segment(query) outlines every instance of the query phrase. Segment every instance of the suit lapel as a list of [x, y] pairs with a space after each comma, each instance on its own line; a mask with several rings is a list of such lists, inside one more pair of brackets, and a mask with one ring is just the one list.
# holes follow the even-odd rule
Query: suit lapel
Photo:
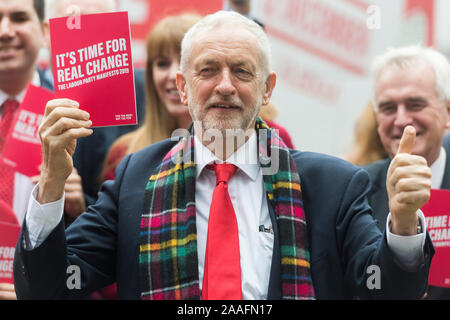
[[389, 210], [389, 203], [386, 186], [387, 173], [390, 163], [390, 159], [386, 159], [384, 163], [376, 170], [371, 174], [371, 179], [373, 184], [372, 188], [372, 192], [369, 198], [369, 203], [373, 210], [373, 217], [378, 221], [379, 227], [382, 231], [384, 231]]
[[446, 163], [445, 167], [443, 180], [441, 185], [441, 189], [450, 189], [450, 150], [446, 149]]

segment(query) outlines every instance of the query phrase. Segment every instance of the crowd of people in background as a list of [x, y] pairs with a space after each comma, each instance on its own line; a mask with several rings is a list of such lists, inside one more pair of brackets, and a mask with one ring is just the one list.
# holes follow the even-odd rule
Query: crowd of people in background
[[[388, 173], [390, 166], [397, 166], [396, 156], [404, 150], [401, 142], [406, 127], [412, 126], [415, 130], [413, 146], [409, 152], [423, 160], [407, 159], [416, 165], [431, 167], [431, 189], [450, 189], [450, 66], [446, 58], [436, 50], [419, 46], [411, 46], [389, 50], [374, 59], [374, 98], [367, 103], [356, 122], [354, 130], [354, 142], [344, 159], [365, 170], [359, 171], [333, 160], [318, 158], [306, 161], [305, 169], [301, 164], [302, 156], [295, 153], [293, 140], [287, 129], [276, 122], [277, 108], [271, 101], [265, 101], [258, 112], [258, 119], [274, 131], [282, 143], [279, 148], [290, 151], [293, 157], [290, 162], [302, 166], [299, 171], [308, 170], [311, 161], [343, 171], [341, 178], [348, 178], [347, 171], [360, 177], [351, 187], [358, 189], [357, 182], [361, 183], [367, 203], [359, 202], [365, 215], [370, 211], [376, 222], [364, 217], [357, 221], [350, 222], [349, 217], [339, 211], [338, 217], [345, 231], [367, 224], [370, 232], [377, 226], [377, 233], [370, 239], [361, 236], [357, 238], [370, 247], [388, 233], [390, 227], [388, 214], [395, 212], [394, 191], [389, 190], [391, 179]], [[92, 135], [78, 139], [76, 151], [73, 155], [73, 170], [65, 181], [64, 221], [66, 229], [86, 211], [97, 212], [105, 202], [104, 198], [98, 199], [98, 192], [105, 181], [114, 180], [118, 173], [123, 180], [122, 169], [116, 171], [119, 165], [131, 161], [129, 156], [157, 143], [170, 138], [174, 130], [182, 128], [192, 130], [193, 114], [180, 91], [179, 77], [183, 40], [187, 32], [204, 18], [198, 14], [186, 13], [164, 17], [152, 27], [146, 40], [146, 70], [136, 69], [134, 74], [137, 106], [138, 126], [95, 128]], [[14, 0], [0, 0], [0, 132], [3, 138], [11, 122], [9, 112], [14, 113], [23, 98], [27, 85], [31, 83], [53, 90], [52, 64], [45, 69], [37, 68], [38, 51], [45, 46], [51, 52], [48, 18], [67, 16], [67, 8], [72, 5], [79, 6], [82, 14], [112, 12], [118, 10], [116, 1], [74, 0], [15, 0]], [[21, 226], [27, 213], [30, 195], [41, 177], [28, 178], [5, 166], [0, 166], [0, 208], [6, 205], [16, 216]], [[372, 297], [355, 285], [351, 288], [337, 280], [329, 280], [330, 271], [322, 278], [315, 264], [325, 267], [331, 261], [342, 261], [334, 251], [308, 259], [305, 277], [312, 277], [316, 297], [323, 298], [349, 297], [342, 287], [364, 298]], [[417, 261], [426, 266], [426, 259], [415, 258], [406, 264], [409, 274], [418, 273], [411, 285], [418, 285], [412, 292], [407, 285], [404, 291], [386, 287], [387, 294], [397, 298], [409, 297], [407, 290], [416, 298], [439, 299], [450, 299], [450, 289], [435, 287], [423, 287], [422, 277], [427, 277], [427, 272], [417, 266]], [[310, 175], [300, 176], [306, 215], [319, 209], [312, 209], [328, 199], [316, 199], [311, 193], [320, 189], [322, 174], [315, 171]], [[225, 9], [235, 11], [254, 21], [264, 31], [264, 23], [250, 16], [250, 1], [228, 0]], [[343, 246], [349, 255], [358, 253], [364, 259], [368, 253], [346, 238], [346, 232], [339, 230], [336, 247]], [[89, 299], [115, 299], [119, 296], [116, 284], [94, 290], [83, 298]], [[316, 220], [308, 231], [312, 236], [311, 247], [320, 246], [320, 237], [327, 238]], [[0, 299], [16, 299], [17, 288], [13, 285], [0, 283]], [[384, 245], [380, 245], [378, 252], [373, 259], [387, 264], [391, 270], [391, 275], [403, 280], [400, 271], [384, 260]], [[279, 295], [267, 284], [268, 295], [253, 295], [252, 289], [243, 292], [244, 297], [285, 297], [290, 295], [284, 288]], [[424, 237], [418, 251], [432, 252]], [[282, 263], [275, 272], [269, 268], [270, 274], [286, 272]], [[8, 49], [21, 46], [20, 52], [8, 54]], [[357, 273], [346, 265], [340, 272]], [[327, 281], [333, 284], [335, 291], [325, 289]], [[112, 193], [117, 190], [107, 184], [107, 191]], [[314, 289], [304, 296], [314, 297]], [[163, 146], [166, 153], [174, 146]], [[416, 224], [423, 224], [420, 214]], [[12, 111], [6, 107], [14, 101]], [[249, 277], [242, 280], [251, 282], [253, 278]], [[427, 173], [419, 178], [429, 179]], [[265, 193], [257, 194], [265, 199]], [[348, 194], [339, 194], [343, 199]], [[114, 198], [119, 204], [122, 199]], [[0, 149], [4, 146], [1, 138]], [[352, 274], [345, 277], [358, 277]]]

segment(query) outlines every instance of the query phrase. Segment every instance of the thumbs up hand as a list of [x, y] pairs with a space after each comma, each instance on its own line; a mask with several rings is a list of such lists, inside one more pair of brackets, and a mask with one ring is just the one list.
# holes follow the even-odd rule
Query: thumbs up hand
[[389, 167], [387, 175], [386, 184], [389, 201], [389, 207], [391, 214], [391, 232], [400, 235], [413, 235], [417, 234], [417, 222], [418, 218], [416, 211], [426, 203], [430, 197], [431, 181], [431, 170], [428, 166], [425, 158], [411, 154], [414, 146], [416, 134], [415, 128], [411, 126], [407, 126], [404, 130], [397, 153]]

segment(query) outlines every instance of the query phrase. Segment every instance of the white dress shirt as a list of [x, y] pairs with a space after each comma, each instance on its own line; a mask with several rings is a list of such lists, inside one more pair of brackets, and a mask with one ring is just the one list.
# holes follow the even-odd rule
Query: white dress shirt
[[[274, 239], [273, 233], [259, 231], [259, 226], [263, 226], [268, 230], [272, 226], [263, 182], [263, 178], [257, 157], [257, 143], [256, 134], [253, 134], [246, 143], [225, 161], [235, 165], [239, 168], [228, 183], [228, 189], [237, 220], [239, 235], [239, 242], [241, 269], [242, 293], [244, 299], [266, 299], [268, 290]], [[209, 164], [215, 161], [223, 163], [195, 137], [194, 143], [196, 170], [196, 188], [195, 192], [197, 237], [198, 247], [199, 271], [200, 289], [202, 285], [207, 237], [209, 211], [213, 193], [216, 183], [216, 176], [214, 171], [204, 168]]]
[[[28, 201], [29, 197], [34, 185], [29, 177], [15, 171], [14, 178], [13, 210], [21, 226], [27, 209]], [[26, 92], [26, 88], [16, 96], [11, 96], [0, 90], [0, 107], [8, 99], [12, 99], [22, 103]], [[32, 84], [36, 86], [40, 86], [39, 74], [35, 72], [32, 82]], [[4, 112], [1, 109], [0, 112]]]
[[447, 157], [445, 149], [442, 147], [439, 155], [435, 162], [430, 166], [431, 172], [432, 172], [431, 183], [431, 188], [434, 189], [440, 189], [441, 187], [445, 172], [446, 159]]
[[[243, 299], [263, 299], [267, 298], [274, 238], [272, 233], [258, 230], [260, 225], [269, 230], [272, 225], [269, 214], [261, 170], [257, 160], [257, 140], [254, 133], [246, 143], [225, 162], [234, 164], [239, 168], [228, 183], [229, 194], [236, 214], [238, 226], [241, 263], [241, 274]], [[206, 165], [218, 159], [195, 138], [194, 142], [197, 177], [195, 194], [197, 215], [196, 219], [198, 250], [200, 288], [202, 284], [206, 244], [209, 209], [216, 180], [215, 173], [205, 168]], [[41, 206], [36, 200], [38, 186], [36, 186], [32, 193], [26, 218], [28, 228], [30, 244], [26, 249], [30, 250], [40, 245], [58, 224], [63, 216], [64, 196], [59, 200]], [[398, 236], [387, 231], [387, 242], [391, 251], [405, 268], [414, 268], [423, 262], [423, 247], [425, 240], [425, 233], [412, 236]], [[426, 225], [423, 215], [419, 209], [418, 214], [425, 232]]]

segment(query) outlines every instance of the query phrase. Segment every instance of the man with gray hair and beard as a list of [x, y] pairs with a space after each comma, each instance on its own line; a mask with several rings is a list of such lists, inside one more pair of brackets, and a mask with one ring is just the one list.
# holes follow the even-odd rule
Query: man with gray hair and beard
[[[177, 75], [177, 85], [182, 101], [190, 111], [194, 124], [185, 136], [160, 142], [125, 158], [116, 172], [116, 180], [104, 182], [97, 202], [64, 231], [61, 205], [64, 198], [63, 185], [72, 168], [71, 158], [77, 138], [91, 135], [89, 114], [79, 109], [76, 101], [62, 99], [49, 101], [40, 131], [43, 147], [44, 164], [39, 184], [34, 190], [16, 253], [14, 265], [18, 298], [76, 298], [117, 280], [119, 299], [285, 299], [420, 298], [425, 292], [433, 248], [426, 234], [423, 215], [417, 210], [429, 198], [429, 168], [419, 161], [414, 169], [399, 164], [393, 171], [404, 170], [405, 176], [391, 186], [391, 227], [383, 235], [377, 228], [366, 198], [370, 185], [366, 172], [344, 161], [320, 154], [290, 150], [277, 135], [257, 116], [261, 106], [268, 103], [276, 83], [276, 76], [271, 67], [270, 45], [266, 34], [256, 23], [234, 12], [219, 12], [202, 19], [186, 34], [182, 44], [181, 70]], [[67, 287], [68, 267], [74, 267], [80, 276], [76, 291]], [[410, 159], [407, 153], [413, 133], [409, 127], [402, 140], [403, 158]], [[412, 194], [401, 186], [403, 179], [411, 179], [423, 187]], [[424, 229], [417, 235], [417, 220], [422, 222]]]
[[[450, 189], [450, 146], [443, 144], [443, 138], [446, 131], [450, 126], [450, 66], [446, 58], [436, 50], [419, 46], [408, 46], [388, 50], [374, 59], [374, 104], [379, 136], [389, 158], [363, 167], [369, 172], [373, 185], [369, 194], [369, 202], [373, 209], [375, 219], [379, 220], [379, 226], [382, 232], [388, 225], [387, 218], [389, 203], [386, 182], [390, 183], [389, 178], [389, 170], [396, 160], [395, 156], [398, 152], [402, 134], [406, 127], [412, 126], [416, 132], [414, 145], [410, 151], [413, 156], [424, 159], [432, 171], [431, 188], [436, 189]], [[429, 299], [450, 299], [450, 289], [434, 287], [430, 287], [427, 294]], [[419, 187], [409, 180], [408, 187], [411, 191]]]

